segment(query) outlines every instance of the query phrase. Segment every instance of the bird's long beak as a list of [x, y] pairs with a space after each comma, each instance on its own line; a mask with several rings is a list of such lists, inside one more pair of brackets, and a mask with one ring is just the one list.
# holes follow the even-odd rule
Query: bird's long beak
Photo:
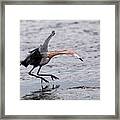
[[80, 60], [83, 61], [83, 60], [78, 54], [74, 53], [74, 56]]
[[82, 58], [78, 58], [82, 61], [83, 63], [83, 59]]

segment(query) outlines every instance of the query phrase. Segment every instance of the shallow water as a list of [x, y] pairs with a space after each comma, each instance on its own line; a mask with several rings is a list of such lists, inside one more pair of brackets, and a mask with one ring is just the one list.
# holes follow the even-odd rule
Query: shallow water
[[[45, 99], [49, 100], [53, 99], [66, 100], [99, 100], [100, 98], [100, 22], [98, 21], [73, 21], [69, 20], [65, 21], [47, 21], [25, 20], [21, 20], [20, 23], [20, 59], [23, 60], [28, 55], [28, 51], [29, 51], [37, 47], [41, 44], [43, 44], [44, 40], [50, 35], [53, 30], [57, 33], [56, 34], [50, 41], [49, 46], [49, 51], [68, 49], [72, 49], [76, 51], [80, 55], [83, 60], [83, 62], [78, 60], [71, 56], [66, 56], [66, 55], [54, 57], [47, 65], [43, 66], [41, 72], [44, 73], [54, 74], [55, 76], [59, 77], [59, 80], [52, 81], [50, 77], [44, 77], [50, 82], [48, 83], [43, 83], [42, 87], [39, 79], [29, 76], [28, 72], [29, 72], [32, 67], [33, 66], [30, 66], [26, 68], [23, 66], [20, 67], [20, 93], [21, 99], [35, 99]], [[46, 88], [49, 92], [49, 94], [45, 92], [42, 91], [42, 88], [45, 88], [46, 86], [50, 86]], [[38, 68], [34, 69], [34, 73], [36, 73]], [[54, 89], [53, 85], [54, 86], [57, 86], [56, 85], [60, 87]], [[36, 93], [34, 97], [34, 91], [38, 91], [36, 96]]]

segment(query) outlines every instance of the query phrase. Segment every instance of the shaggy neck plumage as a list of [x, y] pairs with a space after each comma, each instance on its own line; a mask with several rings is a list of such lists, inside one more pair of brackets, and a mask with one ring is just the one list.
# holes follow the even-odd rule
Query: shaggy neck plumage
[[49, 58], [51, 58], [57, 55], [63, 55], [61, 54], [72, 55], [73, 53], [73, 51], [67, 50], [63, 50], [59, 51], [51, 51], [47, 53]]

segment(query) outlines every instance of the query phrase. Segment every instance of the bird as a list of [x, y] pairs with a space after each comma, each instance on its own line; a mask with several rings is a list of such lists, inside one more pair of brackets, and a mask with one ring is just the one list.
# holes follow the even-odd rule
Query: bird
[[[43, 44], [42, 46], [40, 43], [39, 47], [36, 48], [30, 51], [29, 50], [29, 54], [24, 60], [20, 61], [20, 65], [23, 65], [24, 67], [28, 67], [28, 65], [32, 65], [33, 66], [31, 70], [28, 73], [28, 74], [37, 78], [40, 78], [41, 80], [41, 84], [42, 82], [43, 81], [48, 83], [50, 82], [43, 77], [44, 76], [50, 76], [52, 80], [56, 79], [60, 79], [59, 78], [52, 74], [42, 74], [40, 73], [41, 67], [42, 67], [47, 64], [48, 64], [51, 59], [55, 56], [60, 55], [71, 55], [77, 58], [82, 61], [84, 60], [73, 50], [62, 50], [48, 51], [48, 45], [51, 38], [55, 35], [55, 31], [52, 31], [52, 32], [48, 37]], [[32, 71], [37, 67], [39, 67], [37, 73], [38, 74], [33, 74]]]

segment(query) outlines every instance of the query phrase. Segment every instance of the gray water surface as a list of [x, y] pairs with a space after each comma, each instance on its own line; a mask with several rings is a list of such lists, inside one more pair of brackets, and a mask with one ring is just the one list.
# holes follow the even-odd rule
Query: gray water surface
[[[57, 33], [56, 34], [50, 41], [49, 46], [49, 51], [68, 49], [72, 49], [74, 50], [80, 55], [83, 60], [83, 62], [76, 59], [72, 56], [65, 56], [67, 55], [58, 56], [54, 57], [48, 64], [42, 67], [41, 73], [46, 73], [53, 74], [58, 77], [59, 77], [59, 80], [52, 81], [50, 77], [44, 77], [50, 82], [48, 83], [43, 83], [41, 86], [40, 79], [30, 76], [28, 73], [32, 67], [33, 66], [28, 66], [26, 69], [24, 66], [20, 66], [20, 93], [21, 99], [24, 99], [49, 100], [99, 100], [100, 98], [100, 21], [96, 20], [92, 21], [88, 20], [89, 21], [64, 20], [60, 21], [50, 20], [21, 20], [20, 23], [20, 60], [24, 60], [30, 50], [36, 48], [45, 41], [46, 38], [50, 35], [53, 30]], [[34, 69], [34, 74], [36, 74], [38, 68]]]

